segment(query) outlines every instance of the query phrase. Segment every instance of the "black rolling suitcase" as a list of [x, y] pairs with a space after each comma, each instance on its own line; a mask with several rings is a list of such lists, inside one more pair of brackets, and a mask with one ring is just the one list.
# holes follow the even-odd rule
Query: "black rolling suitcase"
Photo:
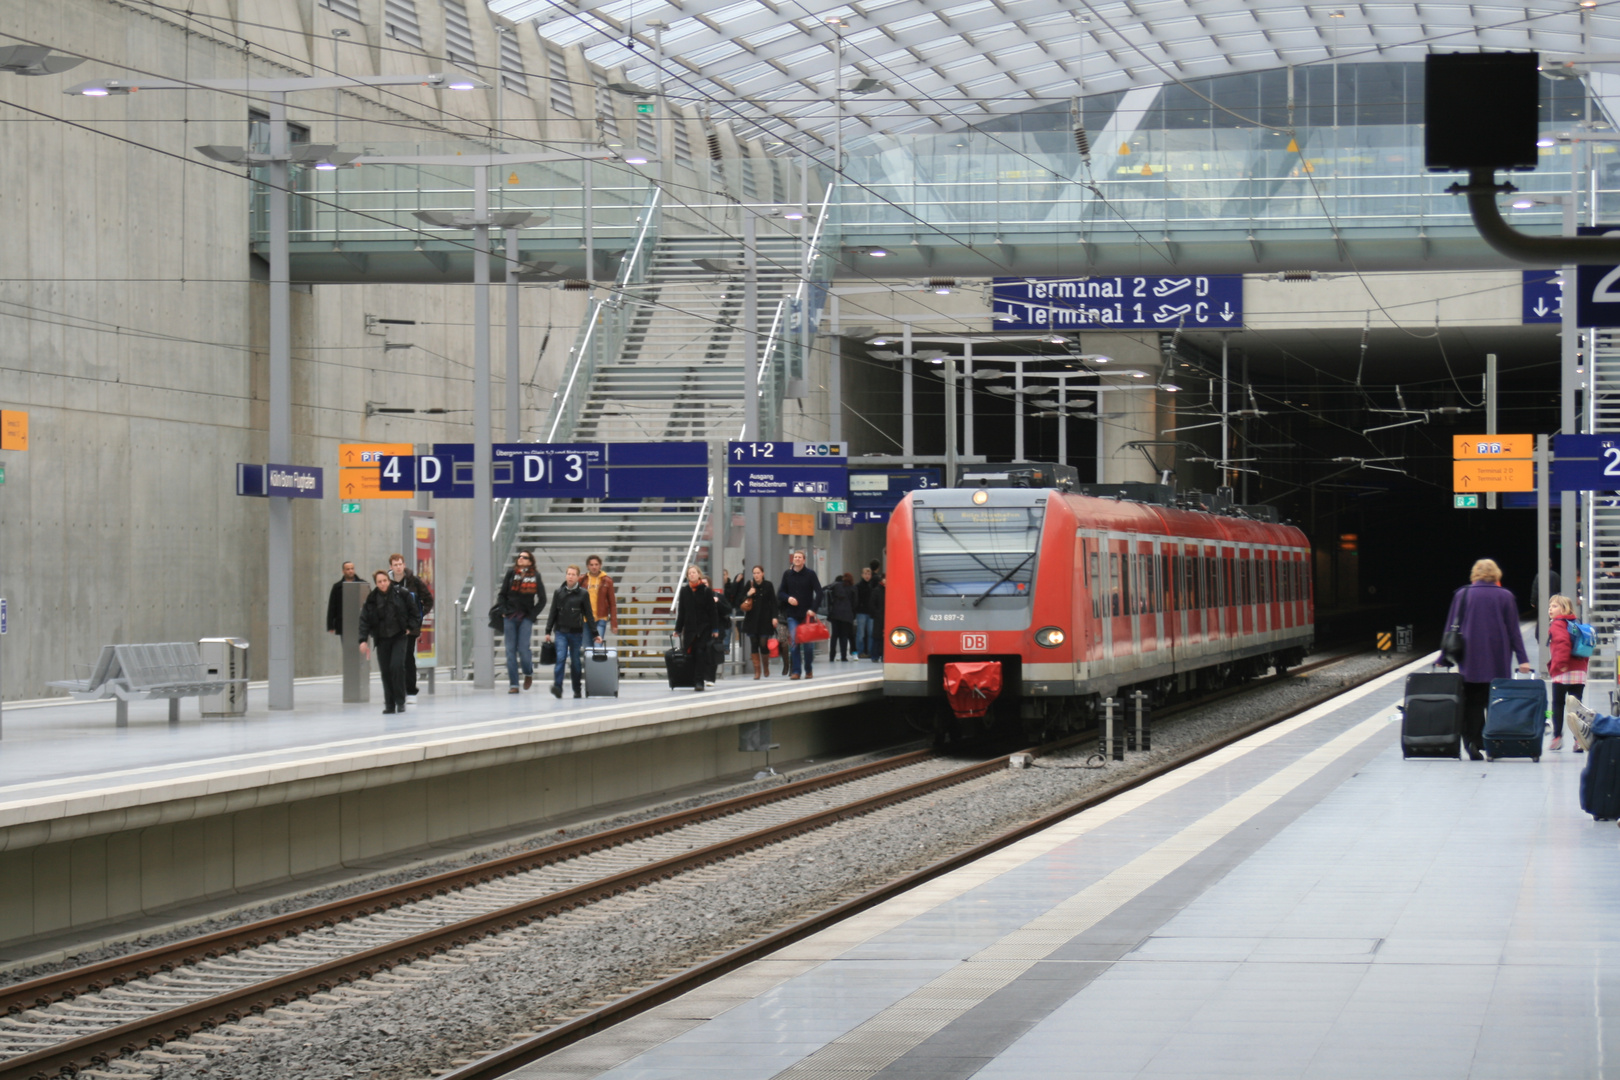
[[1491, 684], [1481, 746], [1488, 760], [1512, 757], [1527, 757], [1539, 762], [1543, 750], [1543, 736], [1548, 704], [1546, 685], [1541, 679], [1494, 679]]
[[693, 658], [678, 643], [664, 654], [668, 684], [671, 689], [692, 687], [694, 683], [693, 668]]
[[1435, 671], [1410, 674], [1406, 679], [1401, 736], [1403, 757], [1446, 757], [1455, 758], [1460, 756], [1463, 707], [1463, 680], [1460, 673]]
[[1580, 790], [1580, 807], [1597, 820], [1603, 821], [1620, 819], [1620, 737], [1601, 737], [1593, 739], [1581, 777]]

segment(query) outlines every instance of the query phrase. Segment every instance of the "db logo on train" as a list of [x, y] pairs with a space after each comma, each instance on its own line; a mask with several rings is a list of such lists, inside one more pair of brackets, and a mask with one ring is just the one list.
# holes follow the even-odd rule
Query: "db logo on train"
[[978, 651], [988, 651], [988, 635], [983, 633], [963, 633], [961, 637], [961, 650], [965, 652]]

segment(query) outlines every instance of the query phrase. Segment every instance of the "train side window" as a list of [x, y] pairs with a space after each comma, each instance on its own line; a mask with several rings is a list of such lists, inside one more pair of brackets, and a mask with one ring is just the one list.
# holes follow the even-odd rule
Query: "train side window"
[[1119, 555], [1113, 551], [1109, 553], [1111, 609], [1111, 614], [1116, 617], [1121, 614], [1120, 585], [1120, 576]]
[[1132, 557], [1128, 549], [1130, 545], [1127, 541], [1127, 550], [1121, 559], [1121, 592], [1120, 610], [1115, 613], [1130, 615], [1134, 611], [1133, 596], [1134, 585], [1132, 569]]

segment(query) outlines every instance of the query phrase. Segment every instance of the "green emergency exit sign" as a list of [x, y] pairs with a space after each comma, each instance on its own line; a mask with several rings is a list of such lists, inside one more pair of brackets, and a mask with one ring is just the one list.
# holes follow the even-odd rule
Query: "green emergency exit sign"
[[827, 499], [824, 504], [824, 512], [831, 513], [844, 513], [848, 511], [848, 504], [847, 500], [835, 499]]
[[362, 507], [362, 503], [358, 501], [346, 501], [342, 503], [342, 514], [360, 514]]
[[638, 102], [636, 105], [636, 112], [640, 115], [653, 115], [655, 111], [655, 104], [652, 102]]
[[1454, 495], [1454, 509], [1475, 509], [1479, 508], [1479, 495], [1476, 493], [1470, 493], [1466, 494], [1458, 493]]

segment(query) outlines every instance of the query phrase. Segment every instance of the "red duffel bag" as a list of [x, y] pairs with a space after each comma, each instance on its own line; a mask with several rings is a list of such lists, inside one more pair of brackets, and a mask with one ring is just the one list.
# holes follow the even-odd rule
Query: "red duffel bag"
[[826, 624], [812, 615], [804, 622], [799, 624], [796, 631], [795, 645], [800, 645], [829, 640], [830, 636], [830, 631]]

